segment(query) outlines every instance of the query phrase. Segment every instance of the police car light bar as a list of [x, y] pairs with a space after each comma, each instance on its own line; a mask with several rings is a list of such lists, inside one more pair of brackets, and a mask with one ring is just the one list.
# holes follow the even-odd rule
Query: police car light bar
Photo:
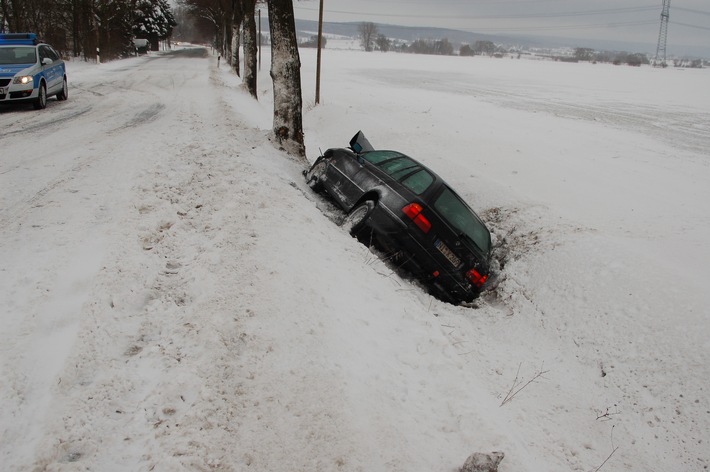
[[5, 34], [0, 34], [0, 45], [4, 44], [7, 45], [36, 45], [39, 41], [36, 34], [32, 33], [7, 33]]

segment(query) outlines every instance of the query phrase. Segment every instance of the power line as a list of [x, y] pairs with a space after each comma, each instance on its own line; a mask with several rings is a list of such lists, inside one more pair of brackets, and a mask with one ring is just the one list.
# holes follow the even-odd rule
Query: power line
[[[436, 15], [392, 13], [369, 13], [360, 11], [342, 10], [327, 10], [328, 13], [347, 15], [387, 17], [417, 19], [472, 20], [511, 20], [584, 17], [599, 15], [618, 15], [656, 11], [658, 6], [641, 6], [565, 12], [529, 13], [482, 15]], [[462, 28], [457, 29], [481, 32], [540, 31], [548, 31], [582, 29], [617, 28], [640, 26], [646, 26], [657, 24], [657, 20], [648, 20], [634, 21], [542, 26], [511, 26], [499, 27], [489, 26]], [[523, 0], [492, 0], [487, 2], [480, 2], [475, 5], [527, 4], [558, 3], [567, 0], [541, 0], [537, 1]], [[411, 4], [411, 0], [378, 0], [373, 2], [379, 5], [386, 4], [407, 3]], [[679, 7], [674, 7], [675, 10], [704, 15], [710, 15], [710, 11], [704, 11]], [[703, 30], [710, 30], [708, 27], [672, 21], [671, 24]], [[294, 5], [295, 9], [309, 11], [319, 11], [315, 8]], [[470, 0], [462, 0], [456, 3], [470, 5]], [[430, 4], [430, 0], [425, 1]]]
[[503, 32], [526, 31], [546, 31], [586, 29], [609, 28], [616, 28], [636, 26], [645, 26], [658, 24], [656, 20], [650, 20], [646, 21], [620, 22], [588, 24], [545, 26], [532, 26], [510, 27], [490, 27], [456, 28], [463, 31], [484, 32]]
[[671, 21], [669, 22], [672, 24], [692, 28], [710, 31], [710, 27], [706, 27], [702, 26], [688, 24], [679, 22]]
[[[518, 4], [533, 5], [551, 3], [561, 3], [569, 0], [491, 0], [489, 1], [476, 1], [475, 6], [495, 5], [496, 6]], [[421, 0], [417, 1], [413, 0], [360, 0], [360, 3], [374, 3], [378, 5], [387, 4], [407, 4], [418, 3], [427, 5], [431, 5], [431, 0]], [[472, 4], [471, 0], [460, 0], [456, 1], [450, 0], [446, 0], [446, 5], [466, 5], [470, 6]]]
[[710, 11], [704, 11], [679, 7], [674, 7], [674, 10], [683, 11], [698, 14], [706, 15], [710, 16]]
[[633, 13], [647, 11], [655, 11], [657, 7], [637, 7], [633, 8], [629, 7], [627, 8], [596, 10], [577, 12], [536, 13], [519, 14], [509, 15], [511, 14], [495, 15], [477, 15], [469, 17], [464, 17], [458, 16], [454, 18], [479, 19], [517, 19], [540, 18], [554, 18], [567, 17], [586, 16], [601, 15], [616, 14]]
[[[611, 9], [593, 10], [570, 12], [540, 13], [489, 15], [432, 15], [410, 14], [394, 13], [390, 14], [384, 13], [374, 13], [368, 15], [370, 16], [409, 18], [432, 19], [468, 20], [509, 19], [548, 18], [552, 18], [601, 15], [635, 13], [650, 11], [655, 11], [657, 7], [652, 6], [646, 7], [631, 7]], [[358, 12], [343, 10], [328, 10], [328, 13], [336, 13], [346, 15], [356, 15], [361, 16], [369, 14], [358, 11]], [[309, 11], [318, 11], [313, 8], [296, 6], [295, 9]]]

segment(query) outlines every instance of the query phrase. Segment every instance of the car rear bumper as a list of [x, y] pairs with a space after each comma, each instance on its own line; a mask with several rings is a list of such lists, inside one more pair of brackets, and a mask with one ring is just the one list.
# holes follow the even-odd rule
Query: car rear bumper
[[481, 291], [469, 282], [463, 271], [455, 269], [446, 263], [442, 263], [433, 257], [430, 252], [436, 249], [426, 247], [411, 234], [411, 230], [405, 221], [381, 205], [377, 205], [370, 217], [370, 224], [377, 234], [378, 240], [382, 245], [393, 252], [402, 251], [400, 263], [421, 280], [433, 286], [443, 295], [457, 302], [470, 301], [476, 298]]

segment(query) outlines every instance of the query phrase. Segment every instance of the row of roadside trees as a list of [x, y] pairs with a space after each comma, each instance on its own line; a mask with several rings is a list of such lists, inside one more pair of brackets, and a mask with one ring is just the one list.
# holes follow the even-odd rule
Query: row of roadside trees
[[[179, 0], [181, 8], [188, 14], [208, 24], [213, 30], [213, 44], [242, 81], [247, 91], [257, 100], [258, 34], [256, 19], [257, 8], [265, 6], [268, 10], [270, 42], [271, 46], [271, 74], [274, 92], [274, 118], [273, 127], [275, 138], [280, 145], [292, 155], [305, 156], [302, 117], [302, 95], [300, 75], [300, 60], [292, 0]], [[242, 50], [245, 57], [239, 57]]]
[[133, 54], [135, 49], [132, 39], [139, 38], [148, 40], [153, 49], [157, 49], [160, 41], [169, 39], [176, 24], [168, 0], [0, 0], [0, 32], [34, 32], [58, 49], [74, 56], [89, 59], [113, 59]]

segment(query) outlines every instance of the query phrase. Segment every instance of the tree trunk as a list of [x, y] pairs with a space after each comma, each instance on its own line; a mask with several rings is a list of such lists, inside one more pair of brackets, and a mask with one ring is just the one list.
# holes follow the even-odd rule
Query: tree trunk
[[222, 21], [222, 33], [223, 41], [221, 49], [221, 55], [224, 59], [227, 64], [231, 64], [232, 58], [233, 36], [233, 30], [231, 20], [232, 20], [231, 15], [225, 15]]
[[302, 103], [300, 71], [300, 59], [298, 51], [292, 0], [268, 0], [268, 7], [271, 38], [271, 68], [270, 73], [273, 82], [274, 96], [274, 115], [273, 128], [276, 139], [289, 154], [305, 157], [305, 151], [302, 120]]
[[232, 24], [232, 55], [229, 56], [229, 62], [232, 66], [237, 76], [241, 76], [240, 63], [240, 51], [241, 35], [240, 33], [241, 25], [244, 19], [243, 0], [232, 0], [231, 4], [232, 12], [231, 22]]
[[240, 28], [241, 24], [236, 22], [236, 18], [235, 21], [232, 25], [232, 36], [231, 49], [232, 53], [229, 57], [229, 63], [231, 64], [234, 71], [237, 76], [241, 76], [240, 61], [240, 38], [241, 40]]
[[243, 45], [244, 43], [244, 74], [243, 81], [249, 93], [256, 99], [258, 99], [257, 92], [257, 34], [256, 23], [254, 16], [256, 0], [243, 0], [244, 12], [243, 28], [244, 34]]

